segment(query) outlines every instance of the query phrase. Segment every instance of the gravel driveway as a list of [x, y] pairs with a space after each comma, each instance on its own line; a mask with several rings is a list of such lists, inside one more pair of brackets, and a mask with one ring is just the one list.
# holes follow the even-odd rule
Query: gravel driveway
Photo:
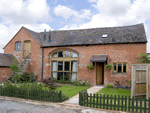
[[51, 105], [41, 105], [23, 102], [12, 100], [10, 100], [0, 99], [0, 113], [115, 113], [113, 112], [109, 112], [97, 110], [87, 109], [79, 107], [74, 107], [59, 105], [51, 103]]

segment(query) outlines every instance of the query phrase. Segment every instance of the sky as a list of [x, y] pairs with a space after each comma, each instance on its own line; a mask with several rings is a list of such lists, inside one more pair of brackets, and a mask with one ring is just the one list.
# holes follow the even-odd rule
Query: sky
[[0, 53], [4, 53], [3, 48], [13, 37], [20, 29], [23, 25], [27, 28], [36, 32], [43, 32], [45, 28], [47, 30], [45, 31], [54, 30], [62, 30], [83, 29], [91, 28], [110, 27], [123, 26], [139, 24], [140, 23], [144, 23], [146, 34], [148, 40], [147, 47], [147, 52], [150, 53], [150, 0], [0, 0]]

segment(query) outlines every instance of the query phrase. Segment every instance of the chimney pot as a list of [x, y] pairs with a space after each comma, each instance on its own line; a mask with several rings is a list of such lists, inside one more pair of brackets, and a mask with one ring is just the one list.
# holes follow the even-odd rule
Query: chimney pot
[[51, 40], [51, 30], [49, 30], [49, 43]]
[[46, 29], [44, 29], [44, 39], [42, 40], [46, 40]]

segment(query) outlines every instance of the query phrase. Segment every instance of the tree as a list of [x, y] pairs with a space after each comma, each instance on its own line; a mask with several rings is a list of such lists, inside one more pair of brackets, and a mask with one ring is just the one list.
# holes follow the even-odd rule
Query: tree
[[13, 75], [15, 75], [15, 86], [16, 84], [16, 80], [18, 76], [18, 73], [16, 72], [19, 72], [19, 67], [17, 65], [17, 60], [15, 59], [12, 63], [10, 67], [11, 71], [13, 71]]
[[144, 53], [137, 55], [140, 56], [134, 59], [139, 59], [138, 63], [150, 63], [150, 54]]

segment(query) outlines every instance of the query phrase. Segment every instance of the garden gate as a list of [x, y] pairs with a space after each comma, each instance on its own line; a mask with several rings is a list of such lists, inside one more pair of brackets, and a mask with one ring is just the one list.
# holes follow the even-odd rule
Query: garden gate
[[146, 95], [147, 99], [150, 98], [150, 64], [132, 64], [132, 68], [131, 81], [131, 97], [134, 96], [141, 96]]

